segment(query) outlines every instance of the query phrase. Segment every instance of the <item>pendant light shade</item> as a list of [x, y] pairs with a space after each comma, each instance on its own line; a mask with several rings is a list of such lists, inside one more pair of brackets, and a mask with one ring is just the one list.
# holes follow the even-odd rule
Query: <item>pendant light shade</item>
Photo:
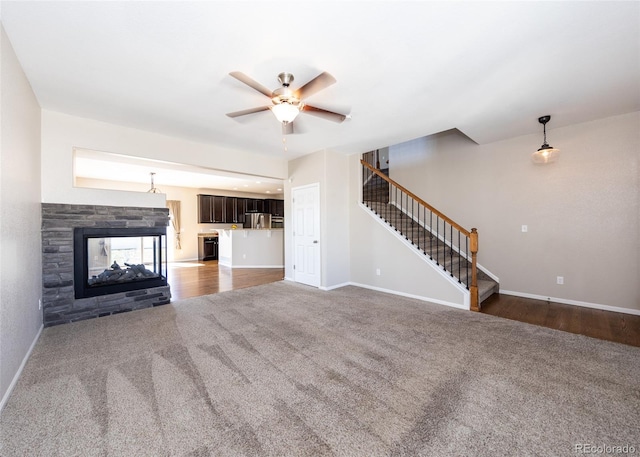
[[534, 163], [543, 164], [554, 162], [558, 159], [560, 151], [559, 149], [554, 148], [547, 143], [546, 134], [546, 123], [550, 121], [551, 115], [541, 116], [538, 120], [542, 125], [543, 123], [544, 138], [542, 146], [536, 151], [532, 155], [532, 159]]

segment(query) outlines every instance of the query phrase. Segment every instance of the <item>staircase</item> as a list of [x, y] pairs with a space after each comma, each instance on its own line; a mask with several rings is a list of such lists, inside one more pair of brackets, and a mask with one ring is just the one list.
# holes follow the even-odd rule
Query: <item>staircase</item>
[[[389, 203], [389, 182], [378, 174], [371, 174], [368, 180], [364, 184], [364, 190], [363, 195], [366, 195], [368, 200], [374, 202], [385, 203]], [[388, 168], [384, 169], [378, 170], [388, 178], [389, 170]]]
[[[445, 272], [472, 292], [471, 309], [479, 312], [481, 303], [493, 294], [499, 292], [499, 284], [475, 265], [474, 237], [477, 247], [477, 233], [474, 228], [469, 232], [393, 181], [388, 176], [388, 169], [378, 170], [363, 160], [363, 204], [381, 219], [395, 230]], [[477, 300], [472, 296], [477, 293]]]

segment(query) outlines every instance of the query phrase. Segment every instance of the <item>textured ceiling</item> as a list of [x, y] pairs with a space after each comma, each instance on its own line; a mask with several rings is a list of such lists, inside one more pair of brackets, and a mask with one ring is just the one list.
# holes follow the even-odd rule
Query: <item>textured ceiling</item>
[[4, 26], [42, 108], [268, 155], [284, 155], [280, 126], [269, 111], [233, 120], [224, 113], [270, 104], [269, 99], [227, 75], [240, 70], [271, 90], [278, 87], [277, 74], [285, 70], [295, 75], [294, 89], [326, 70], [337, 79], [337, 83], [306, 100], [317, 107], [352, 114], [342, 125], [303, 113], [295, 122], [298, 133], [287, 137], [289, 159], [327, 148], [347, 154], [360, 152], [455, 128], [480, 144], [541, 131], [537, 117], [551, 113], [549, 128], [640, 110], [640, 2], [396, 2], [271, 2], [219, 1], [181, 2], [2, 2], [0, 12]]

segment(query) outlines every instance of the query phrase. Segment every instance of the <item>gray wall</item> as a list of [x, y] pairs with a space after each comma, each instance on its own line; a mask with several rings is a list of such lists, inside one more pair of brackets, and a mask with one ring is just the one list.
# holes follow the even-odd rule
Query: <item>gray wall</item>
[[[324, 150], [290, 161], [288, 165], [288, 178], [285, 182], [285, 215], [291, 215], [291, 196], [293, 188], [315, 183], [319, 183], [320, 190], [321, 270], [321, 288], [331, 289], [349, 283], [349, 267], [350, 263], [349, 250], [349, 208], [350, 204], [346, 190], [349, 180], [349, 159], [345, 156], [328, 150]], [[292, 223], [285, 224], [285, 278], [293, 279], [293, 238]]]
[[18, 61], [3, 28], [1, 32], [0, 75], [0, 276], [0, 409], [4, 406], [8, 391], [42, 325], [42, 312], [37, 308], [41, 292], [40, 209], [41, 190], [40, 179], [40, 107]]
[[[640, 168], [640, 112], [555, 129], [552, 123], [547, 125], [548, 142], [562, 151], [558, 163], [535, 166], [529, 156], [542, 142], [542, 128], [539, 135], [528, 135], [490, 144], [477, 145], [455, 130], [390, 147], [390, 176], [467, 228], [477, 227], [479, 232], [479, 263], [499, 277], [501, 289], [521, 295], [556, 298], [569, 303], [636, 310], [640, 310]], [[555, 284], [557, 276], [564, 276], [564, 285]], [[522, 233], [522, 225], [528, 225], [528, 232]]]
[[392, 229], [380, 222], [379, 218], [371, 216], [370, 211], [359, 204], [361, 196], [361, 175], [360, 154], [350, 156], [349, 166], [350, 174], [349, 201], [350, 215], [348, 227], [350, 235], [350, 281], [357, 285], [466, 309], [469, 309], [469, 303], [463, 287], [457, 284], [440, 268], [429, 262], [427, 258], [421, 254]]

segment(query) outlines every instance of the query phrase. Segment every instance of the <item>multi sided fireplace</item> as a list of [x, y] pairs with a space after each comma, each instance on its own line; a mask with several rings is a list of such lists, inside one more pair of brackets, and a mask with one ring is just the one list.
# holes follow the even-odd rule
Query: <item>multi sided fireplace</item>
[[124, 228], [92, 228], [74, 228], [74, 290], [76, 299], [86, 298], [167, 285], [166, 236], [166, 227]]

